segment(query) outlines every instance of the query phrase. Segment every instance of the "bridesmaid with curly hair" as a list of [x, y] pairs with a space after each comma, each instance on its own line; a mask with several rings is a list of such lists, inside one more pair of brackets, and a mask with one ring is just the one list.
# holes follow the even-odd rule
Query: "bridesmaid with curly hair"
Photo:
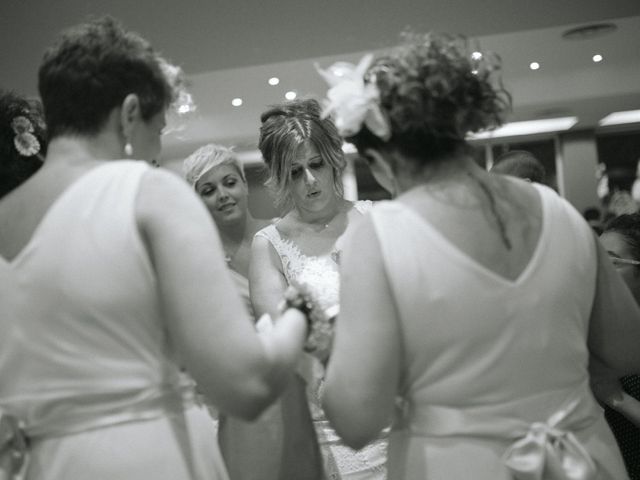
[[332, 82], [327, 109], [342, 132], [369, 161], [380, 182], [398, 194], [394, 201], [381, 202], [346, 235], [341, 267], [341, 311], [327, 373], [323, 405], [331, 422], [346, 443], [358, 449], [376, 436], [394, 418], [389, 440], [389, 478], [442, 480], [585, 479], [626, 479], [624, 466], [612, 434], [591, 391], [588, 368], [590, 354], [620, 372], [634, 372], [640, 367], [640, 311], [581, 215], [549, 188], [512, 177], [493, 175], [476, 164], [466, 142], [467, 134], [498, 125], [511, 104], [497, 77], [499, 61], [487, 53], [478, 56], [463, 38], [445, 35], [408, 35], [406, 42], [391, 53], [370, 63], [371, 57], [338, 78], [330, 68], [324, 75]]

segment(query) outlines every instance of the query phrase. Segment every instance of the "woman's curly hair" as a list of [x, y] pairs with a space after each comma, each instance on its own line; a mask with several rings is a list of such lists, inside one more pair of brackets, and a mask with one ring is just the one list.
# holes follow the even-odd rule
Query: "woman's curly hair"
[[366, 75], [367, 80], [376, 84], [380, 93], [380, 106], [391, 125], [391, 137], [386, 143], [374, 135], [364, 126], [359, 133], [348, 139], [361, 151], [370, 147], [381, 147], [386, 144], [422, 164], [447, 156], [466, 144], [466, 138], [469, 133], [501, 125], [511, 105], [511, 97], [496, 78], [500, 68], [500, 58], [491, 54], [474, 55], [466, 38], [462, 36], [430, 33], [424, 34], [405, 33], [403, 43], [390, 54], [377, 59], [369, 69]]
[[[38, 170], [42, 165], [47, 149], [47, 135], [41, 103], [34, 99], [29, 99], [11, 91], [0, 90], [0, 198], [21, 184]], [[25, 156], [18, 151], [15, 144], [16, 131], [12, 127], [12, 121], [17, 117], [23, 117], [27, 119], [33, 128], [31, 134], [35, 136], [39, 144], [39, 151], [33, 155]]]

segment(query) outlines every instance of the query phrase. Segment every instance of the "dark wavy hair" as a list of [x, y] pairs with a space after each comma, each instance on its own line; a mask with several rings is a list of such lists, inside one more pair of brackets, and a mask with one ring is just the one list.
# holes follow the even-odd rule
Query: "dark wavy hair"
[[[0, 90], [0, 198], [21, 184], [38, 170], [42, 165], [47, 149], [47, 135], [41, 103], [34, 99], [29, 99], [14, 92]], [[40, 146], [39, 152], [34, 155], [25, 156], [20, 153], [15, 145], [16, 133], [11, 123], [17, 117], [23, 117], [27, 119], [33, 128], [31, 134], [35, 136]]]
[[500, 156], [493, 165], [491, 172], [518, 177], [542, 184], [546, 183], [546, 170], [544, 166], [534, 155], [527, 151], [523, 150], [512, 150]]
[[347, 139], [362, 153], [368, 148], [395, 149], [415, 162], [416, 167], [444, 158], [466, 146], [466, 138], [469, 133], [501, 125], [511, 106], [511, 97], [496, 77], [500, 69], [499, 57], [488, 53], [472, 56], [473, 50], [464, 36], [430, 33], [425, 34], [405, 33], [403, 43], [390, 54], [376, 59], [365, 76], [366, 81], [376, 83], [380, 93], [380, 107], [390, 123], [392, 137], [386, 142], [375, 135], [365, 126], [355, 135]]
[[[635, 213], [631, 214], [623, 214], [614, 218], [607, 222], [602, 233], [610, 232], [614, 232], [623, 236], [630, 250], [634, 260], [640, 260], [640, 213]], [[640, 271], [638, 267], [635, 270]]]
[[285, 209], [291, 208], [291, 196], [289, 191], [291, 166], [299, 150], [308, 141], [316, 148], [323, 159], [332, 169], [336, 194], [343, 195], [341, 175], [346, 165], [342, 148], [342, 140], [332, 120], [328, 118], [321, 118], [321, 107], [315, 99], [299, 99], [272, 106], [260, 116], [262, 124], [260, 129], [259, 148], [269, 169], [269, 177], [265, 183], [274, 194], [277, 207]]
[[39, 70], [39, 90], [44, 107], [50, 138], [65, 134], [94, 135], [101, 129], [112, 110], [121, 104], [126, 96], [133, 93], [139, 96], [143, 120], [148, 120], [170, 104], [174, 97], [173, 88], [163, 69], [163, 61], [146, 40], [134, 33], [126, 31], [114, 18], [106, 16], [73, 27], [63, 32], [58, 42], [46, 51]]

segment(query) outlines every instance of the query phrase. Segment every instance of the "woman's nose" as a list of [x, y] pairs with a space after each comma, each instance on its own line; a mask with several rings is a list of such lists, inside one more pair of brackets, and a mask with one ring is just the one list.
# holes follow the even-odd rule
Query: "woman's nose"
[[304, 170], [305, 174], [304, 176], [306, 184], [312, 184], [316, 182], [316, 179], [312, 172], [308, 169], [306, 169]]
[[229, 195], [227, 190], [225, 187], [219, 186], [218, 189], [218, 198], [219, 200], [228, 198]]

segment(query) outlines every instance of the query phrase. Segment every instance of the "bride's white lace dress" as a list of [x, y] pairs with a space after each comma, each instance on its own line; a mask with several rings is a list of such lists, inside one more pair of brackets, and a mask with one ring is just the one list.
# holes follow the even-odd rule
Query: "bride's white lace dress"
[[[357, 452], [343, 444], [340, 438], [330, 425], [321, 407], [320, 399], [323, 385], [324, 368], [316, 358], [306, 354], [300, 365], [299, 372], [307, 382], [307, 396], [316, 432], [323, 457], [326, 479], [361, 480], [386, 480], [386, 438], [380, 438]], [[275, 225], [270, 225], [256, 234], [268, 239], [280, 257], [286, 278], [289, 283], [293, 281], [306, 285], [310, 289], [320, 306], [324, 310], [339, 303], [339, 277], [338, 264], [340, 251], [335, 247], [324, 256], [311, 256], [303, 254], [297, 244], [282, 236]], [[353, 207], [362, 214], [372, 206], [370, 201], [359, 201]]]

